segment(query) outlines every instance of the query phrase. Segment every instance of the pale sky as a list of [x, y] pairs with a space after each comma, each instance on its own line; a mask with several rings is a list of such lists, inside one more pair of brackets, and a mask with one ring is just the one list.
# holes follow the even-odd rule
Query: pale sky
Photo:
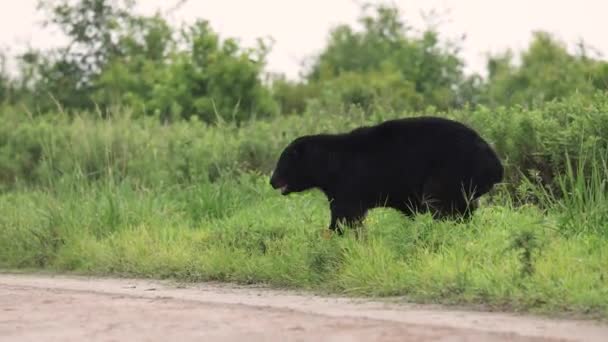
[[[604, 59], [608, 56], [608, 0], [393, 0], [403, 11], [404, 17], [411, 26], [420, 29], [424, 27], [420, 12], [435, 9], [450, 19], [439, 27], [441, 32], [448, 37], [468, 36], [462, 45], [462, 55], [467, 64], [467, 71], [484, 72], [486, 52], [498, 52], [510, 47], [517, 51], [527, 46], [533, 30], [544, 30], [555, 34], [572, 48], [580, 38], [601, 52]], [[272, 36], [276, 41], [269, 59], [268, 70], [284, 73], [291, 77], [297, 76], [303, 59], [318, 52], [325, 44], [330, 28], [340, 23], [354, 23], [359, 13], [357, 2], [353, 0], [190, 0], [177, 11], [171, 13], [170, 19], [172, 23], [191, 22], [199, 18], [209, 20], [214, 30], [224, 37], [238, 38], [246, 46], [251, 46], [257, 37]], [[28, 44], [35, 47], [46, 48], [64, 42], [60, 34], [49, 29], [44, 29], [37, 25], [42, 18], [35, 10], [36, 0], [3, 1], [0, 16], [0, 48], [16, 53]], [[177, 0], [140, 0], [139, 10], [151, 14], [157, 9], [168, 10]]]

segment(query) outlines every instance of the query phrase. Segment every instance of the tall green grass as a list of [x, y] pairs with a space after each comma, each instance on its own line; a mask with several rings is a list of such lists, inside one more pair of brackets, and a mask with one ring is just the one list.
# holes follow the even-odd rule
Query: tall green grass
[[602, 154], [595, 153], [590, 156], [581, 154], [578, 160], [574, 161], [566, 154], [567, 163], [565, 173], [556, 175], [554, 191], [551, 187], [544, 186], [528, 179], [525, 182], [540, 201], [540, 205], [556, 215], [560, 222], [560, 226], [563, 234], [571, 234], [576, 235], [590, 233], [608, 237], [608, 155], [605, 150]]
[[361, 232], [348, 231], [344, 237], [325, 235], [329, 214], [325, 198], [317, 191], [283, 197], [268, 186], [268, 175], [281, 148], [297, 135], [321, 131], [340, 131], [390, 118], [417, 114], [376, 112], [367, 116], [355, 111], [331, 115], [325, 111], [233, 125], [227, 123], [211, 126], [195, 121], [163, 125], [151, 118], [131, 118], [126, 110], [105, 120], [86, 115], [29, 117], [8, 108], [1, 113], [0, 146], [0, 268], [46, 268], [54, 271], [170, 278], [192, 281], [211, 280], [257, 283], [360, 296], [405, 296], [413, 300], [450, 303], [474, 303], [509, 309], [586, 313], [608, 318], [608, 201], [606, 183], [608, 172], [606, 148], [608, 104], [605, 97], [576, 98], [535, 109], [498, 109], [436, 113], [469, 123], [494, 144], [507, 165], [507, 180], [490, 196], [484, 196], [481, 207], [469, 222], [434, 221], [426, 214], [409, 220], [389, 209], [372, 210]]
[[608, 241], [605, 235], [589, 231], [574, 235], [561, 233], [571, 226], [558, 211], [548, 213], [535, 206], [514, 207], [508, 203], [484, 205], [469, 223], [436, 222], [424, 214], [411, 221], [390, 210], [374, 210], [367, 219], [364, 231], [359, 234], [350, 231], [343, 237], [323, 238], [329, 215], [325, 199], [317, 192], [296, 195], [288, 199], [270, 190], [263, 175], [243, 175], [214, 186], [198, 185], [184, 193], [179, 189], [162, 189], [142, 190], [127, 182], [88, 185], [79, 188], [73, 185], [57, 190], [22, 190], [3, 194], [0, 198], [0, 265], [5, 268], [45, 268], [57, 271], [72, 271], [90, 274], [107, 274], [180, 279], [190, 281], [212, 280], [257, 283], [358, 295], [390, 296], [403, 294], [412, 300], [455, 303], [481, 303], [496, 307], [513, 309], [573, 311], [608, 316]]
[[553, 184], [554, 176], [565, 172], [567, 166], [566, 153], [575, 159], [608, 149], [608, 95], [598, 94], [593, 97], [576, 97], [558, 102], [551, 102], [535, 109], [511, 108], [461, 110], [438, 114], [431, 110], [425, 113], [378, 111], [368, 115], [356, 110], [337, 112], [324, 108], [300, 115], [279, 117], [270, 121], [257, 120], [243, 123], [238, 126], [232, 123], [206, 124], [196, 120], [176, 122], [170, 125], [162, 125], [157, 118], [133, 118], [127, 109], [110, 114], [106, 120], [86, 113], [76, 116], [61, 114], [32, 117], [14, 108], [0, 108], [0, 185], [7, 189], [17, 184], [52, 186], [66, 177], [75, 177], [84, 181], [95, 181], [108, 178], [119, 180], [127, 178], [144, 186], [154, 187], [160, 184], [185, 184], [201, 182], [212, 182], [223, 175], [245, 171], [270, 172], [281, 148], [298, 135], [321, 132], [342, 132], [361, 125], [373, 124], [392, 118], [430, 114], [452, 118], [472, 126], [497, 149], [506, 166], [506, 183], [511, 187], [519, 186], [522, 176], [530, 176], [533, 169], [546, 184]]

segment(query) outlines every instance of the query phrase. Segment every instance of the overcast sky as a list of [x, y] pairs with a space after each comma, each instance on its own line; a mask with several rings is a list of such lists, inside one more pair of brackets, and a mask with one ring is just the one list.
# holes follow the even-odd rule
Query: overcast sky
[[[401, 8], [408, 23], [416, 28], [424, 27], [420, 12], [436, 9], [449, 21], [440, 25], [440, 31], [448, 37], [457, 37], [466, 33], [462, 55], [467, 63], [467, 70], [480, 72], [485, 68], [485, 53], [501, 51], [508, 47], [517, 51], [528, 44], [532, 31], [541, 29], [554, 33], [572, 47], [581, 38], [604, 55], [608, 56], [608, 0], [392, 0]], [[213, 28], [224, 37], [237, 37], [246, 45], [254, 43], [256, 37], [272, 36], [276, 42], [269, 59], [269, 70], [283, 72], [292, 77], [298, 75], [301, 60], [319, 51], [324, 45], [330, 28], [341, 23], [354, 23], [359, 13], [357, 2], [349, 0], [191, 0], [169, 17], [173, 23], [188, 22], [201, 18], [209, 20]], [[4, 0], [0, 12], [0, 47], [14, 54], [27, 45], [44, 48], [63, 43], [61, 35], [38, 25], [42, 17], [35, 11], [37, 0], [26, 0], [12, 1]], [[151, 13], [158, 9], [166, 10], [178, 1], [172, 0], [140, 0], [140, 12]]]

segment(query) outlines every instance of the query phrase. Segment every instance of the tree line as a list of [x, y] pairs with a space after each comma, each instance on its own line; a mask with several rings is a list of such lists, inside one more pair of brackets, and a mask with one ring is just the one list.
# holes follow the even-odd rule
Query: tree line
[[0, 56], [0, 102], [7, 106], [25, 106], [31, 113], [38, 114], [62, 111], [93, 111], [110, 116], [113, 108], [130, 108], [134, 115], [154, 115], [166, 121], [195, 117], [208, 123], [219, 119], [239, 121], [285, 114], [301, 113], [321, 107], [336, 113], [353, 107], [368, 113], [373, 110], [420, 111], [430, 108], [445, 110], [467, 106], [532, 106], [576, 93], [591, 94], [608, 90], [608, 63], [593, 55], [584, 43], [579, 44], [576, 51], [570, 52], [565, 44], [546, 32], [534, 32], [530, 45], [517, 57], [510, 51], [487, 57], [487, 76], [466, 75], [463, 70], [464, 62], [459, 53], [459, 41], [443, 39], [435, 28], [429, 27], [420, 32], [409, 26], [397, 7], [389, 5], [363, 5], [357, 25], [339, 25], [329, 32], [325, 48], [304, 68], [300, 81], [287, 80], [283, 75], [270, 75], [265, 72], [267, 57], [272, 48], [272, 41], [259, 39], [254, 47], [243, 47], [236, 39], [220, 37], [209, 22], [201, 19], [191, 24], [173, 28], [160, 13], [150, 16], [134, 15], [135, 0], [52, 0], [39, 2], [38, 9], [45, 14], [46, 24], [58, 27], [69, 39], [66, 45], [47, 51], [32, 49], [17, 56], [18, 74], [10, 77], [5, 67], [6, 55]]

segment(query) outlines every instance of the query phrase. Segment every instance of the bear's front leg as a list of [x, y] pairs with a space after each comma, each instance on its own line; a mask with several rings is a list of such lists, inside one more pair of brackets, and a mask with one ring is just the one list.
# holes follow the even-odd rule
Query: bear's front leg
[[345, 201], [334, 200], [330, 202], [331, 220], [329, 227], [330, 230], [338, 232], [341, 236], [343, 233], [342, 226], [353, 227], [362, 224], [368, 209], [359, 204], [352, 203]]

